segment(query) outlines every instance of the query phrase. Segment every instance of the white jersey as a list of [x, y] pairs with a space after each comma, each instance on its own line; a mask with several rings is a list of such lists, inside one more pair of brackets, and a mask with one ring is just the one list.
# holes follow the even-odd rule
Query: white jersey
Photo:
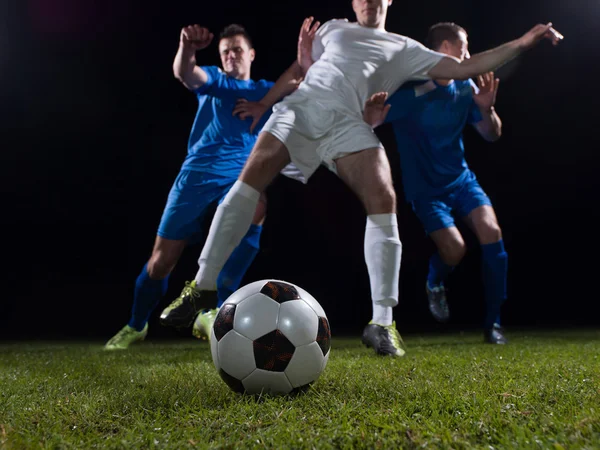
[[430, 79], [427, 74], [445, 55], [428, 49], [417, 41], [404, 36], [377, 29], [364, 27], [356, 23], [351, 23], [346, 19], [335, 19], [327, 22], [319, 29], [313, 42], [312, 53], [313, 64], [307, 72], [304, 81], [300, 84], [298, 91], [309, 95], [312, 99], [329, 104], [337, 110], [348, 114], [361, 115], [366, 100], [375, 93], [385, 91], [391, 95], [405, 82], [412, 79]]

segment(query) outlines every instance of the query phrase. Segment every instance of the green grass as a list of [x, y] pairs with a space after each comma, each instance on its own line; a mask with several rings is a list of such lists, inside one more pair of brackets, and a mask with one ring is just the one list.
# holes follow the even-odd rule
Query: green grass
[[512, 332], [510, 346], [484, 345], [480, 334], [440, 336], [405, 336], [410, 352], [402, 359], [379, 358], [361, 346], [358, 339], [334, 339], [331, 358], [325, 372], [310, 391], [297, 397], [257, 398], [235, 394], [221, 381], [213, 367], [208, 344], [194, 340], [149, 342], [120, 353], [103, 353], [100, 343], [17, 343], [0, 346], [0, 448], [104, 449], [111, 448], [347, 448], [520, 448], [600, 448], [600, 331]]

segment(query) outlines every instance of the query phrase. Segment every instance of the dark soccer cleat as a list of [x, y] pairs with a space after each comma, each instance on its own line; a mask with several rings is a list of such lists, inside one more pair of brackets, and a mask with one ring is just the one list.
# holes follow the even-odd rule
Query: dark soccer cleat
[[429, 309], [434, 318], [439, 322], [445, 323], [449, 320], [450, 314], [448, 304], [447, 302], [445, 289], [443, 285], [431, 288], [430, 287], [428, 282], [426, 282], [426, 290], [428, 301]]
[[165, 326], [182, 327], [189, 327], [194, 321], [200, 311], [216, 306], [218, 300], [216, 291], [201, 290], [196, 287], [196, 281], [187, 282], [179, 297], [172, 302], [169, 306], [162, 311], [160, 318], [160, 323]]
[[378, 355], [401, 357], [406, 353], [402, 339], [396, 328], [395, 322], [388, 326], [383, 326], [370, 322], [364, 329], [362, 337], [362, 343], [369, 348], [373, 348]]
[[484, 331], [484, 339], [486, 343], [495, 344], [507, 344], [509, 340], [505, 337], [503, 328], [498, 324], [495, 323], [492, 327]]

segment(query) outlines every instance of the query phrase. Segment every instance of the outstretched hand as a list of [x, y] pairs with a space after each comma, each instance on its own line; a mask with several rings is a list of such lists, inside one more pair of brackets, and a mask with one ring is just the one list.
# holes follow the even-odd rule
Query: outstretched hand
[[312, 46], [315, 36], [320, 25], [319, 21], [312, 23], [314, 19], [313, 17], [307, 17], [304, 21], [300, 30], [298, 41], [297, 56], [297, 61], [298, 63], [305, 73], [313, 63], [312, 56]]
[[388, 97], [388, 92], [380, 92], [374, 94], [366, 101], [363, 116], [364, 121], [369, 124], [373, 128], [375, 128], [383, 123], [391, 107], [391, 104], [385, 104]]
[[564, 36], [552, 27], [552, 23], [544, 24], [539, 24], [534, 27], [520, 38], [521, 43], [524, 48], [528, 49], [534, 46], [542, 40], [547, 39], [551, 41], [553, 45], [558, 45], [558, 43], [564, 39]]
[[477, 77], [477, 83], [479, 88], [479, 92], [473, 94], [473, 100], [480, 109], [482, 111], [488, 111], [495, 105], [498, 88], [500, 80], [494, 77], [494, 72], [489, 72]]
[[249, 118], [253, 119], [252, 123], [250, 127], [250, 132], [253, 132], [254, 129], [259, 122], [261, 118], [268, 108], [267, 106], [259, 102], [251, 102], [245, 99], [238, 99], [232, 113], [235, 117], [236, 114], [242, 120]]

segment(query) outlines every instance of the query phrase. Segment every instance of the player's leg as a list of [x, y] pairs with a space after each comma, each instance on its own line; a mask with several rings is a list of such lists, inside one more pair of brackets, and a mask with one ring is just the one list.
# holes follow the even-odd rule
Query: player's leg
[[107, 342], [104, 348], [108, 350], [125, 350], [133, 343], [144, 340], [147, 334], [149, 317], [165, 294], [168, 286], [168, 277], [181, 255], [187, 243], [183, 240], [171, 240], [157, 236], [150, 259], [143, 267], [135, 282], [133, 303], [129, 323]]
[[210, 330], [221, 306], [228, 297], [239, 288], [243, 277], [258, 253], [262, 227], [266, 214], [266, 196], [263, 192], [260, 199], [251, 224], [248, 231], [240, 243], [235, 249], [229, 258], [221, 271], [217, 280], [217, 296], [218, 300], [215, 308], [211, 308], [204, 311], [199, 314], [193, 324], [192, 333], [195, 337], [206, 340], [210, 338]]
[[486, 313], [484, 321], [484, 335], [486, 342], [497, 344], [505, 344], [507, 340], [500, 325], [500, 315], [501, 307], [507, 296], [507, 282], [508, 258], [502, 237], [502, 232], [490, 200], [474, 178], [464, 186], [459, 197], [461, 213], [465, 221], [475, 234], [481, 245], [482, 257], [482, 272], [486, 305]]
[[220, 273], [217, 279], [217, 287], [218, 299], [217, 308], [219, 308], [228, 297], [239, 288], [243, 277], [258, 253], [262, 229], [262, 225], [266, 216], [266, 210], [267, 204], [266, 195], [262, 193], [256, 208], [252, 222], [249, 229], [239, 244], [232, 253]]
[[[251, 225], [261, 194], [277, 175], [290, 161], [290, 156], [284, 144], [270, 133], [262, 131], [239, 177], [216, 210], [206, 241], [199, 259], [199, 268], [195, 280], [200, 297], [216, 298], [217, 279], [220, 273], [232, 252], [239, 244]], [[161, 321], [164, 325], [177, 326], [185, 326], [190, 325], [194, 317], [184, 304], [172, 304], [167, 312], [161, 316]]]
[[424, 227], [425, 231], [435, 243], [437, 250], [430, 259], [428, 275], [425, 288], [430, 311], [435, 319], [440, 322], [448, 322], [450, 315], [444, 282], [453, 269], [462, 259], [466, 251], [464, 240], [455, 225], [451, 208], [443, 197], [434, 199], [426, 199], [413, 201], [412, 205], [415, 213]]
[[481, 245], [482, 259], [482, 272], [486, 305], [486, 313], [484, 321], [485, 339], [488, 343], [503, 344], [508, 342], [501, 327], [501, 308], [507, 297], [507, 285], [508, 257], [504, 247], [501, 230], [498, 224], [494, 210], [491, 205], [482, 205], [471, 211], [465, 219], [476, 235]]
[[364, 243], [365, 260], [367, 265], [370, 281], [374, 317], [363, 333], [363, 341], [366, 345], [374, 348], [380, 354], [395, 356], [402, 356], [406, 352], [393, 320], [392, 307], [398, 304], [399, 277], [402, 247], [399, 237], [396, 212], [396, 196], [393, 186], [390, 165], [382, 146], [350, 154], [336, 160], [337, 174], [353, 191], [365, 207], [367, 218]]
[[136, 279], [134, 291], [134, 299], [129, 323], [110, 340], [105, 347], [107, 350], [127, 348], [131, 343], [142, 339], [147, 334], [147, 323], [150, 316], [163, 297], [167, 289], [169, 276], [179, 259], [189, 238], [199, 231], [200, 225], [207, 206], [214, 201], [214, 184], [203, 173], [188, 171], [182, 171], [177, 177], [173, 184], [161, 219], [152, 253], [150, 258]]

